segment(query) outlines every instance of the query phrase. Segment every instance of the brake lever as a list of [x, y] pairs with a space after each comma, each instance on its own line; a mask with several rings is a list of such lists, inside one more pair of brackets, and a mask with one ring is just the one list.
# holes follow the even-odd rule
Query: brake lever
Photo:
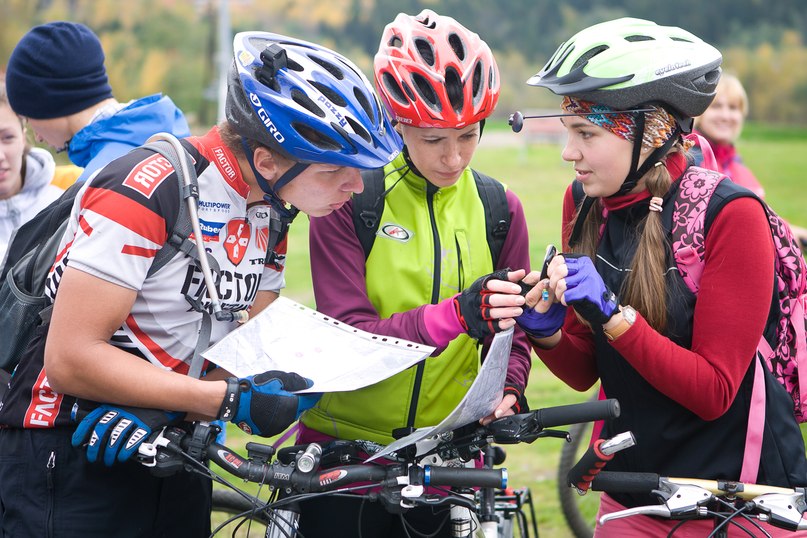
[[664, 505], [650, 505], [626, 509], [606, 514], [600, 517], [599, 522], [600, 525], [604, 525], [609, 521], [617, 519], [640, 515], [657, 516], [667, 518], [671, 518], [671, 511]]
[[799, 530], [807, 530], [807, 520], [803, 519], [807, 506], [804, 493], [797, 491], [791, 494], [782, 494], [774, 493], [761, 495], [753, 499], [754, 505], [763, 513], [758, 516], [761, 521], [769, 522], [774, 526], [794, 531]]
[[416, 504], [424, 506], [440, 506], [444, 505], [455, 506], [461, 506], [473, 511], [477, 508], [474, 500], [470, 498], [459, 495], [447, 496], [449, 495], [430, 495], [411, 500]]
[[602, 525], [611, 520], [638, 515], [644, 515], [659, 516], [671, 519], [683, 519], [695, 515], [702, 517], [707, 516], [707, 508], [703, 505], [708, 502], [714, 497], [712, 493], [705, 489], [697, 486], [685, 484], [664, 483], [663, 488], [651, 492], [662, 500], [663, 504], [636, 507], [618, 511], [603, 515], [598, 522]]
[[[536, 439], [541, 429], [534, 412], [529, 412], [503, 417], [492, 422], [487, 427], [489, 433], [497, 444], [516, 444], [522, 442], [531, 442]], [[533, 437], [529, 440], [526, 439], [528, 435]]]
[[165, 448], [170, 444], [171, 440], [165, 434], [167, 427], [165, 427], [160, 430], [155, 438], [151, 441], [145, 441], [140, 444], [136, 456], [136, 460], [141, 464], [147, 467], [153, 467], [157, 464], [156, 459], [158, 451], [160, 447]]

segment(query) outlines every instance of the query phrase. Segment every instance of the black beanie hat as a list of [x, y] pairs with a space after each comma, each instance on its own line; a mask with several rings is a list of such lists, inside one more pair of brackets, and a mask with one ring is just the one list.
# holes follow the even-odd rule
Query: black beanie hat
[[34, 27], [17, 44], [9, 59], [5, 77], [9, 104], [15, 113], [33, 119], [49, 119], [67, 116], [85, 109], [113, 96], [104, 67], [104, 55], [99, 39], [87, 26], [71, 22], [57, 21]]

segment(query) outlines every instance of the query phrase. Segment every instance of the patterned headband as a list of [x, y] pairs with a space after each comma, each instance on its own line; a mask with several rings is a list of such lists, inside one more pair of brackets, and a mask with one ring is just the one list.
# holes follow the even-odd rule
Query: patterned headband
[[[574, 98], [569, 96], [565, 96], [561, 105], [562, 110], [584, 117], [592, 123], [628, 141], [633, 141], [635, 137], [636, 123], [636, 117], [635, 113], [603, 114], [614, 111], [610, 107]], [[663, 108], [656, 106], [650, 106], [654, 110], [645, 114], [645, 125], [642, 141], [644, 146], [655, 148], [661, 147], [670, 137], [675, 130], [676, 122], [672, 115]]]

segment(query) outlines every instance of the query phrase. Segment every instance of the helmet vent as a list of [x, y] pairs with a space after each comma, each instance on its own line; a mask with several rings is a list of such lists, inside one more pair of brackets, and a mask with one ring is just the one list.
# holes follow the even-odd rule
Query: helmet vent
[[579, 58], [575, 62], [571, 69], [572, 71], [578, 68], [581, 68], [587, 64], [590, 59], [599, 54], [609, 49], [609, 47], [605, 45], [600, 46], [596, 47], [589, 50]]
[[401, 48], [403, 44], [403, 42], [400, 36], [398, 35], [393, 35], [388, 41], [388, 46], [391, 47], [397, 48]]
[[349, 116], [345, 118], [352, 128], [353, 131], [362, 138], [368, 143], [372, 143], [372, 138], [365, 128], [359, 123]]
[[325, 112], [310, 98], [303, 92], [296, 88], [291, 90], [291, 97], [293, 101], [312, 113], [322, 118], [326, 116]]
[[387, 94], [403, 105], [407, 105], [409, 102], [397, 80], [388, 72], [384, 72], [382, 75], [382, 80], [384, 87], [387, 91]]
[[464, 104], [463, 85], [462, 79], [454, 67], [447, 67], [445, 74], [445, 85], [448, 98], [453, 110], [458, 113], [461, 112]]
[[650, 41], [654, 40], [654, 38], [649, 36], [643, 35], [632, 35], [630, 36], [626, 36], [624, 39], [629, 42]]
[[327, 71], [332, 75], [339, 80], [343, 80], [345, 76], [343, 72], [339, 67], [316, 56], [309, 55], [309, 58]]
[[373, 109], [367, 97], [358, 87], [354, 87], [353, 93], [356, 99], [364, 111], [367, 117], [371, 119], [375, 119], [375, 114], [373, 113]]
[[[435, 91], [427, 79], [418, 73], [412, 73], [412, 81], [417, 92], [425, 103], [431, 108], [435, 110], [441, 110], [441, 107]], [[446, 86], [450, 87], [448, 79], [448, 73], [446, 73]]]
[[477, 104], [481, 98], [484, 92], [483, 75], [483, 69], [482, 62], [477, 62], [474, 68], [472, 79], [472, 92], [473, 100], [474, 104]]
[[297, 72], [301, 72], [304, 70], [303, 66], [296, 62], [292, 59], [291, 58], [287, 58], [287, 67], [292, 70]]
[[311, 144], [322, 150], [330, 151], [333, 150], [339, 150], [343, 147], [334, 140], [315, 129], [303, 123], [297, 122], [293, 122], [292, 127], [301, 137]]
[[347, 103], [342, 96], [327, 86], [317, 81], [309, 80], [308, 82], [318, 90], [329, 100], [336, 105], [340, 107], [346, 107]]
[[456, 33], [453, 33], [448, 36], [448, 40], [449, 44], [460, 61], [464, 61], [466, 56], [466, 52], [464, 44], [462, 40]]
[[430, 42], [426, 40], [421, 38], [417, 38], [414, 42], [418, 52], [421, 57], [425, 63], [431, 67], [433, 67], [435, 62], [435, 57], [434, 50]]
[[691, 39], [687, 39], [682, 37], [672, 36], [671, 36], [670, 40], [688, 43], [694, 43]]
[[416, 20], [421, 23], [424, 27], [431, 29], [437, 28], [436, 27], [437, 21], [430, 18], [428, 14], [424, 14], [422, 18], [418, 17]]

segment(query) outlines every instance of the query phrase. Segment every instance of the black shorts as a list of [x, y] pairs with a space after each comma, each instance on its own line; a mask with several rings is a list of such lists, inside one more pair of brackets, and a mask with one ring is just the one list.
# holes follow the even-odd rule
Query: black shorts
[[71, 447], [72, 429], [57, 428], [53, 429], [0, 429], [0, 537], [30, 538], [71, 537], [162, 537], [169, 538], [210, 536], [211, 483], [209, 479], [183, 471], [167, 478], [155, 478], [146, 467], [134, 462], [128, 462], [107, 467], [102, 464], [88, 464], [84, 450]]

